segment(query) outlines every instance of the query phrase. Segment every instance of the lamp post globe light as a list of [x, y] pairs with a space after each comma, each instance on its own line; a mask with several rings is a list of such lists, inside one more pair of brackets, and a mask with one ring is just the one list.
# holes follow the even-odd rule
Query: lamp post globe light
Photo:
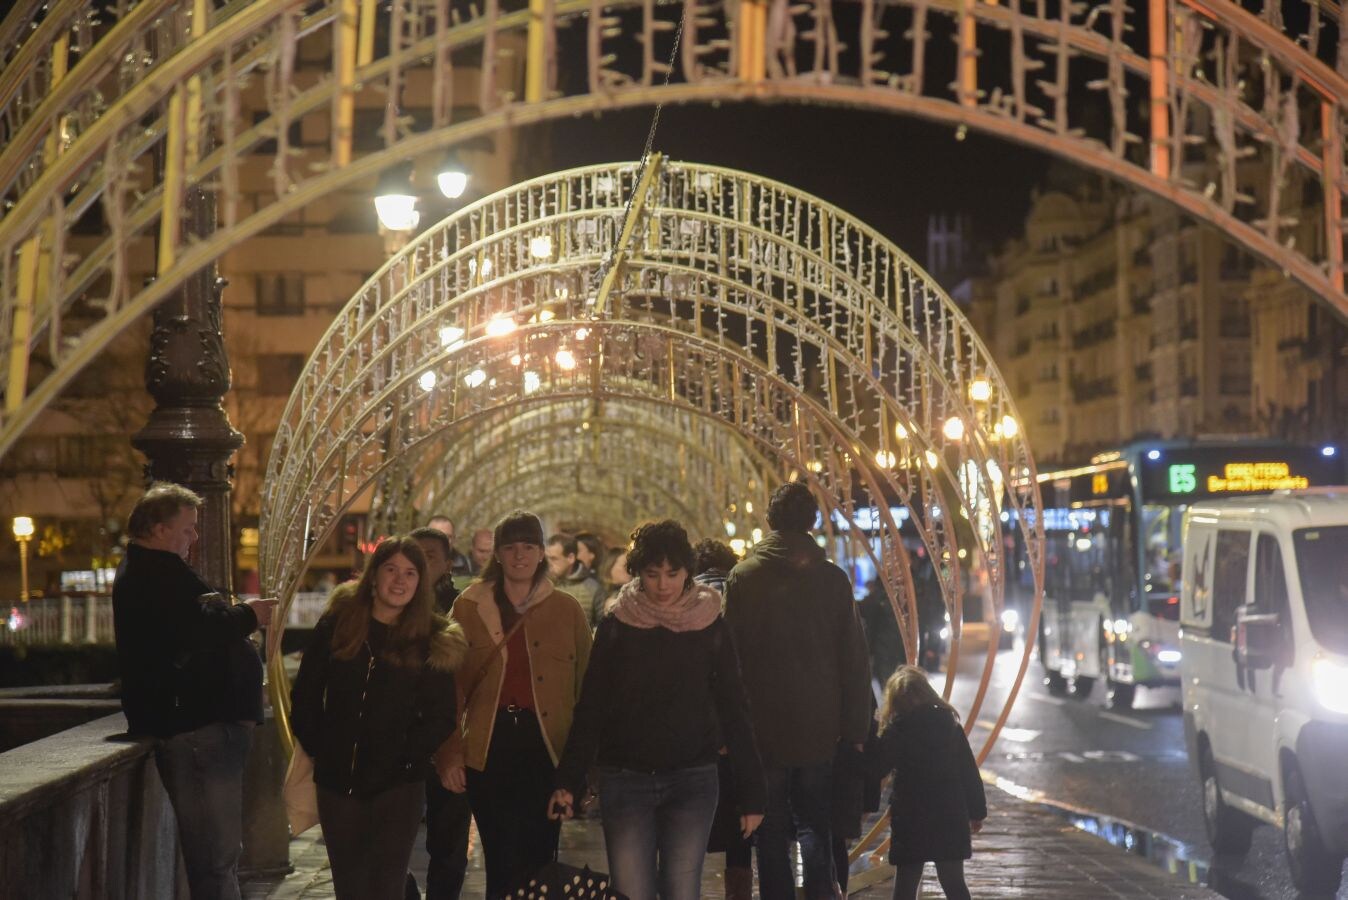
[[448, 199], [457, 201], [464, 193], [468, 185], [469, 177], [467, 171], [460, 162], [456, 154], [451, 151], [445, 157], [437, 173], [437, 183], [441, 193]]
[[29, 599], [29, 591], [27, 557], [27, 550], [28, 544], [35, 532], [35, 526], [32, 518], [27, 516], [18, 516], [13, 519], [12, 530], [15, 538], [19, 545], [21, 572], [20, 601], [26, 603]]
[[412, 190], [410, 182], [410, 166], [402, 165], [389, 170], [380, 178], [374, 199], [375, 208], [381, 226], [389, 231], [398, 232], [414, 230], [419, 222], [420, 214], [416, 209], [417, 197]]

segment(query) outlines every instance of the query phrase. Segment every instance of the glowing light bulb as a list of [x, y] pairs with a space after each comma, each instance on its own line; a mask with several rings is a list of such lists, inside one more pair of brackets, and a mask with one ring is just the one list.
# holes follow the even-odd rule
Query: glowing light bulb
[[969, 385], [969, 395], [971, 400], [978, 402], [987, 402], [991, 396], [991, 386], [989, 381], [984, 378], [977, 378]]
[[523, 378], [523, 385], [525, 393], [532, 393], [540, 388], [541, 384], [541, 379], [538, 373], [531, 371], [525, 371]]
[[555, 355], [555, 360], [558, 366], [563, 370], [568, 371], [573, 370], [576, 366], [576, 360], [572, 352], [566, 349], [559, 349]]
[[429, 391], [433, 389], [437, 381], [435, 373], [430, 371], [426, 371], [421, 374], [418, 380], [421, 388], [425, 391]]
[[466, 331], [461, 328], [453, 326], [444, 326], [439, 329], [439, 338], [443, 348], [448, 349], [461, 344]]
[[530, 242], [530, 253], [533, 258], [538, 259], [547, 259], [551, 257], [553, 253], [553, 244], [551, 236], [547, 235], [540, 235], [532, 238]]
[[1009, 414], [1004, 416], [1001, 422], [1001, 434], [1005, 437], [1009, 439], [1015, 438], [1019, 432], [1019, 425], [1016, 419]]
[[894, 467], [896, 460], [895, 454], [891, 451], [886, 450], [882, 450], [877, 452], [875, 457], [877, 465], [886, 469]]
[[945, 422], [942, 429], [944, 436], [948, 439], [954, 441], [962, 440], [965, 433], [965, 426], [963, 420], [958, 417], [950, 417]]
[[488, 377], [485, 371], [479, 368], [473, 370], [466, 375], [464, 379], [465, 384], [472, 389], [485, 383]]
[[500, 315], [492, 318], [487, 324], [485, 331], [488, 336], [493, 337], [499, 337], [507, 335], [513, 332], [517, 326], [515, 321], [512, 316]]

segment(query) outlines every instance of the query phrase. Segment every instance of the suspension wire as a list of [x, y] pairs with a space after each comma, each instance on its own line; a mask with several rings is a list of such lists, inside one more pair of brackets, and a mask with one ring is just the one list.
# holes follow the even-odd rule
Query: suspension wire
[[[621, 221], [625, 223], [631, 214], [638, 187], [641, 183], [649, 164], [655, 138], [663, 109], [663, 100], [656, 105], [642, 154], [633, 181], [633, 188], [627, 199]], [[591, 278], [592, 290], [600, 286], [620, 254], [626, 251], [626, 247], [622, 245], [622, 228], [620, 224], [618, 236], [619, 243], [610, 249], [599, 267]], [[682, 7], [662, 87], [669, 87], [679, 49], [687, 13], [686, 2]], [[628, 240], [635, 236], [636, 230], [634, 229]]]

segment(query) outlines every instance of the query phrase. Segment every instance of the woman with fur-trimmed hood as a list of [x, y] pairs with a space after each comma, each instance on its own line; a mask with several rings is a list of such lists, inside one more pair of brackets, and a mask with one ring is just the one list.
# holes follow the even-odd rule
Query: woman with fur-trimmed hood
[[465, 661], [467, 645], [461, 628], [435, 613], [424, 553], [414, 539], [398, 536], [383, 541], [372, 554], [359, 581], [335, 589], [305, 651], [292, 691], [291, 725], [298, 743], [313, 758], [319, 817], [332, 869], [334, 890], [338, 900], [400, 900], [425, 801], [424, 786], [434, 752], [452, 731], [456, 720], [455, 672]]

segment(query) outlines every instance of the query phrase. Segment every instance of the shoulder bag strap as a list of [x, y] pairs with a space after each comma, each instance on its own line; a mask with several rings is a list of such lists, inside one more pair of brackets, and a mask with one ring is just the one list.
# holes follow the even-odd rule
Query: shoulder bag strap
[[464, 706], [465, 710], [470, 704], [473, 696], [482, 683], [490, 666], [522, 626], [533, 611], [532, 607], [521, 615], [514, 625], [506, 632], [501, 642], [496, 643], [485, 661], [478, 675], [471, 688], [466, 691], [464, 697]]

